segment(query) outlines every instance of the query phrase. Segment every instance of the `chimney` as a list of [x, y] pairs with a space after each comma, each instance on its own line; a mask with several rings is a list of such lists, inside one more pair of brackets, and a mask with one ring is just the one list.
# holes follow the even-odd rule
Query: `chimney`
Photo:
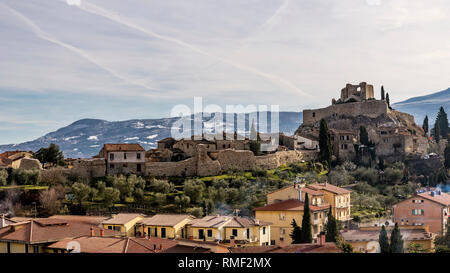
[[5, 227], [6, 225], [5, 220], [5, 216], [3, 213], [1, 216], [2, 227]]
[[104, 237], [104, 229], [101, 229], [100, 232], [100, 236], [103, 237]]
[[93, 227], [91, 227], [90, 230], [90, 236], [93, 237], [95, 236], [95, 232]]
[[234, 248], [235, 246], [235, 237], [234, 236], [230, 236], [230, 247]]
[[321, 233], [320, 234], [318, 240], [318, 244], [321, 246], [325, 246], [326, 242], [326, 236], [324, 232], [323, 232]]
[[284, 238], [280, 238], [280, 243], [279, 244], [280, 248], [284, 248], [285, 244], [284, 246]]
[[300, 186], [298, 189], [298, 196], [299, 194], [298, 198], [300, 202], [301, 201], [302, 203], [303, 199], [302, 193], [302, 189]]

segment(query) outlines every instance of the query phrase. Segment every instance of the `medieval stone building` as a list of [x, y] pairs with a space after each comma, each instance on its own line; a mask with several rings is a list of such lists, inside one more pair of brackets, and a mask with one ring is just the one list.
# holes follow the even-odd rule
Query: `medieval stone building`
[[378, 100], [374, 98], [373, 90], [373, 86], [364, 82], [358, 85], [347, 84], [345, 88], [341, 90], [341, 98], [338, 100], [333, 99], [332, 105], [324, 108], [303, 111], [303, 122], [297, 130], [295, 134], [298, 139], [302, 139], [305, 143], [305, 138], [310, 139], [314, 138], [318, 139], [320, 124], [320, 119], [325, 119], [328, 125], [330, 132], [334, 154], [341, 160], [354, 159], [356, 154], [354, 144], [361, 144], [359, 138], [359, 130], [361, 125], [367, 128], [369, 139], [375, 146], [376, 155], [381, 156], [387, 159], [397, 160], [409, 155], [423, 155], [427, 153], [428, 143], [422, 128], [415, 123], [413, 116], [405, 113], [399, 112], [390, 108], [385, 100]]

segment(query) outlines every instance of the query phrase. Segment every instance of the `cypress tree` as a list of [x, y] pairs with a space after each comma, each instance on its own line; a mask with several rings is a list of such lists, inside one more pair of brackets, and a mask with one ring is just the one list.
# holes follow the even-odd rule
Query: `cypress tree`
[[400, 234], [400, 229], [398, 228], [398, 224], [396, 223], [394, 228], [392, 231], [390, 241], [390, 252], [393, 253], [404, 253], [403, 244], [404, 243], [402, 237], [401, 232]]
[[384, 86], [381, 86], [381, 100], [385, 100], [385, 93]]
[[301, 235], [302, 230], [301, 229], [297, 224], [294, 218], [291, 224], [291, 225], [293, 228], [293, 230], [290, 236], [292, 240], [292, 244], [299, 244], [303, 241], [301, 239], [302, 233]]
[[446, 146], [445, 150], [444, 150], [445, 166], [448, 170], [450, 167], [450, 144], [449, 142]]
[[301, 242], [304, 243], [312, 243], [312, 239], [311, 222], [311, 215], [309, 205], [309, 199], [308, 194], [305, 194], [304, 206], [304, 210], [302, 222], [301, 235]]
[[389, 253], [390, 251], [390, 247], [389, 243], [386, 229], [384, 225], [383, 225], [379, 235], [379, 239], [380, 251], [382, 253]]
[[426, 115], [424, 119], [422, 128], [424, 129], [425, 134], [428, 134], [429, 128], [428, 116]]
[[327, 124], [325, 120], [326, 119], [321, 119], [320, 123], [319, 142], [319, 147], [320, 149], [319, 154], [319, 158], [321, 162], [327, 164], [329, 167], [330, 161], [331, 163], [332, 152], [332, 148], [331, 143], [330, 136]]
[[390, 102], [389, 93], [386, 93], [386, 101], [387, 103], [389, 108], [392, 108], [390, 106]]
[[438, 143], [440, 141], [441, 137], [441, 132], [440, 125], [437, 117], [433, 131], [433, 136], [434, 140]]
[[329, 242], [337, 242], [338, 236], [339, 236], [338, 231], [338, 225], [337, 221], [333, 215], [331, 205], [328, 214], [328, 221], [326, 227], [326, 241]]
[[362, 126], [360, 126], [360, 140], [361, 144], [368, 146], [370, 146], [369, 138], [368, 133], [366, 129], [366, 127]]
[[440, 137], [441, 135], [442, 139], [447, 139], [448, 137], [449, 129], [448, 118], [446, 113], [443, 107], [441, 106], [439, 111], [437, 120], [439, 123], [440, 133]]

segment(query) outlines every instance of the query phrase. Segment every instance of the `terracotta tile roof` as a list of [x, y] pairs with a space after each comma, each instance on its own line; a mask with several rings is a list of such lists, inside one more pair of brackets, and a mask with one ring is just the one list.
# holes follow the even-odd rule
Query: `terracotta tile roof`
[[323, 190], [331, 192], [337, 194], [346, 194], [352, 192], [348, 190], [343, 188], [338, 187], [329, 183], [314, 183], [307, 186], [309, 187], [316, 190]]
[[66, 249], [68, 243], [72, 241], [78, 242], [80, 245], [80, 252], [83, 253], [157, 253], [162, 252], [175, 246], [178, 244], [176, 241], [154, 237], [144, 238], [116, 237], [83, 236], [75, 238], [62, 240], [47, 247], [53, 249]]
[[418, 196], [436, 202], [445, 206], [450, 206], [450, 194], [448, 194], [443, 192], [442, 191], [440, 195], [438, 194], [434, 194], [434, 196], [431, 196], [431, 192], [427, 192], [423, 193], [419, 193]]
[[177, 245], [175, 246], [162, 251], [162, 253], [212, 253], [212, 250], [208, 248], [200, 247], [189, 246], [183, 245]]
[[6, 168], [8, 167], [12, 164], [12, 160], [11, 160], [8, 158], [4, 157], [0, 157], [0, 167]]
[[104, 220], [109, 219], [109, 217], [93, 216], [73, 215], [55, 215], [48, 218], [51, 219], [60, 219], [68, 221], [75, 221], [89, 224], [96, 225], [100, 225]]
[[222, 226], [232, 219], [228, 216], [207, 216], [202, 218], [191, 220], [188, 224], [192, 226], [193, 227], [205, 227], [218, 228]]
[[[86, 235], [90, 235], [91, 231], [91, 226], [94, 230], [94, 233], [99, 234], [101, 229], [100, 227], [81, 222], [73, 221], [66, 221], [55, 219], [42, 218], [40, 219], [35, 219], [25, 222], [13, 224], [0, 230], [0, 241], [19, 241], [34, 244], [32, 243], [54, 242], [66, 238], [71, 238]], [[105, 230], [105, 235], [116, 235], [120, 232], [109, 230]]]
[[225, 227], [233, 227], [244, 228], [256, 226], [267, 226], [272, 224], [272, 223], [249, 218], [245, 217], [242, 217], [234, 216], [231, 221], [226, 224]]
[[116, 215], [115, 215], [103, 221], [102, 224], [122, 225], [124, 225], [129, 222], [133, 220], [138, 217], [144, 217], [144, 215], [143, 214], [129, 213], [120, 213]]
[[[304, 209], [304, 202], [302, 202], [297, 199], [290, 199], [288, 200], [268, 205], [261, 207], [255, 208], [254, 211], [303, 211]], [[311, 205], [309, 206], [312, 211], [315, 211], [329, 209], [329, 205], [317, 206]]]
[[303, 191], [309, 194], [310, 195], [315, 196], [319, 196], [324, 195], [324, 193], [320, 191], [312, 189], [307, 187], [303, 187], [302, 190]]
[[239, 248], [230, 248], [230, 252], [235, 253], [342, 253], [342, 250], [339, 249], [335, 243], [327, 243], [322, 246], [318, 244], [295, 244], [282, 247], [278, 246], [262, 246]]
[[158, 214], [151, 217], [147, 217], [138, 222], [140, 224], [156, 226], [174, 226], [187, 219], [193, 220], [194, 218], [193, 216], [186, 214]]
[[139, 144], [129, 144], [122, 143], [118, 144], [104, 144], [104, 146], [103, 148], [105, 152], [108, 151], [145, 151], [145, 149]]
[[[380, 229], [376, 229], [372, 230], [349, 230], [345, 232], [340, 232], [344, 240], [350, 242], [359, 242], [378, 241], [380, 232]], [[432, 240], [432, 238], [428, 232], [424, 229], [420, 229], [416, 228], [412, 229], [403, 228], [399, 226], [400, 230], [403, 240], [409, 241], [412, 240]], [[386, 227], [388, 237], [390, 237], [393, 227]]]

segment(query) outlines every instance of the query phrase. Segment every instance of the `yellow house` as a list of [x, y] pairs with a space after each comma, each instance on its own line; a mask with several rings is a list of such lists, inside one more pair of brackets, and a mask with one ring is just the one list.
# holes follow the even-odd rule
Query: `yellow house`
[[114, 215], [110, 218], [105, 220], [101, 223], [104, 229], [118, 231], [124, 235], [130, 237], [134, 237], [138, 231], [136, 225], [140, 220], [144, 219], [144, 215], [140, 214], [124, 213], [118, 213], [120, 214]]
[[[380, 253], [379, 238], [381, 227], [362, 227], [357, 230], [346, 230], [340, 233], [345, 241], [353, 246], [354, 251], [365, 253]], [[404, 249], [407, 253], [408, 246], [413, 243], [421, 245], [424, 250], [432, 251], [434, 248], [434, 239], [427, 226], [401, 226], [400, 231], [404, 244]], [[388, 237], [390, 237], [392, 231], [392, 227], [386, 227]]]
[[331, 204], [333, 214], [336, 219], [340, 221], [345, 222], [351, 220], [351, 206], [350, 191], [336, 186], [326, 182], [324, 183], [319, 183], [309, 184], [308, 187], [315, 190], [320, 191], [324, 193], [324, 197], [325, 203]]
[[188, 223], [187, 230], [187, 234], [189, 239], [198, 241], [219, 242], [225, 239], [225, 225], [232, 220], [232, 216], [222, 216], [218, 215], [216, 216], [208, 216], [201, 218], [192, 220]]
[[268, 205], [291, 199], [295, 199], [304, 200], [306, 194], [308, 194], [311, 204], [316, 205], [323, 205], [328, 204], [332, 206], [332, 211], [333, 215], [337, 220], [345, 222], [351, 220], [351, 206], [350, 191], [333, 185], [328, 183], [316, 183], [307, 185], [304, 183], [294, 183], [294, 185], [283, 188], [266, 195]]
[[261, 246], [270, 244], [270, 222], [260, 221], [260, 220], [234, 216], [224, 227], [224, 235], [222, 243], [231, 247]]
[[[290, 199], [288, 200], [282, 201], [254, 209], [255, 213], [255, 218], [261, 221], [271, 222], [272, 224], [270, 230], [271, 245], [279, 245], [281, 240], [279, 239], [283, 238], [284, 244], [291, 244], [292, 242], [290, 235], [293, 229], [291, 224], [294, 219], [298, 225], [301, 226], [304, 210], [304, 202], [297, 199]], [[311, 227], [313, 239], [317, 239], [317, 236], [324, 230], [328, 212], [330, 207], [328, 204], [314, 205], [310, 204], [311, 218]]]
[[137, 223], [137, 227], [138, 232], [135, 236], [144, 236], [166, 238], [172, 239], [183, 238], [187, 238], [187, 230], [186, 226], [191, 220], [195, 219], [193, 216], [185, 214], [158, 214], [151, 217], [147, 217], [141, 220]]

